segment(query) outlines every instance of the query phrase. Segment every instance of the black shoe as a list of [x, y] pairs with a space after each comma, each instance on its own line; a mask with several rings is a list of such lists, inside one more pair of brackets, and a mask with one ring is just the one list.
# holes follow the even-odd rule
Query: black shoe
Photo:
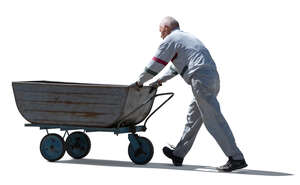
[[179, 157], [173, 155], [173, 151], [175, 151], [167, 147], [165, 147], [163, 148], [163, 152], [168, 158], [172, 159], [172, 161], [175, 167], [176, 166], [182, 166], [183, 160], [183, 158]]
[[224, 165], [217, 168], [217, 170], [225, 172], [230, 172], [234, 170], [241, 169], [247, 167], [247, 164], [245, 160], [244, 159], [242, 160], [235, 160], [231, 157], [230, 156], [228, 162]]

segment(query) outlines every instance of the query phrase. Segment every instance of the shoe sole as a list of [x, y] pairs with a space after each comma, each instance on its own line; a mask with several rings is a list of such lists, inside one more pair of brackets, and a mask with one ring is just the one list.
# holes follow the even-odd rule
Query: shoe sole
[[179, 167], [177, 166], [182, 166], [182, 163], [175, 163], [172, 159], [173, 165]]
[[217, 168], [218, 171], [221, 172], [230, 172], [244, 168], [248, 166], [247, 164], [244, 165], [234, 169], [229, 170]]

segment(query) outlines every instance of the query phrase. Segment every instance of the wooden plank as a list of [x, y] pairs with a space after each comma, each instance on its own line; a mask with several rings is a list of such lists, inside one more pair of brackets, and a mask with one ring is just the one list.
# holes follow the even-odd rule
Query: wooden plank
[[87, 121], [89, 122], [80, 121], [82, 122], [72, 121], [72, 122], [60, 120], [56, 119], [56, 120], [36, 119], [33, 119], [31, 123], [34, 124], [38, 124], [43, 123], [41, 124], [59, 125], [63, 126], [67, 125], [72, 126], [87, 127], [91, 126], [90, 127], [109, 128], [111, 128], [115, 125], [106, 123], [100, 122], [95, 122]]
[[[70, 123], [76, 122], [87, 123], [104, 123], [105, 125], [109, 125], [113, 124], [116, 120], [115, 121], [116, 116], [113, 114], [107, 114], [99, 113], [91, 112], [93, 113], [87, 112], [63, 112], [47, 111], [31, 110], [27, 110], [23, 112], [23, 113], [25, 117], [32, 121], [35, 120], [47, 120], [54, 123], [58, 120], [59, 120]], [[40, 123], [44, 123], [46, 122], [42, 122]]]
[[32, 110], [51, 111], [56, 111], [67, 112], [65, 111], [74, 112], [100, 112], [104, 114], [110, 114], [112, 113], [116, 115], [120, 115], [121, 109], [120, 105], [111, 105], [91, 104], [78, 104], [68, 103], [48, 102], [42, 102], [26, 101], [22, 101], [18, 103], [21, 104], [24, 111], [34, 109]]
[[34, 101], [57, 102], [74, 103], [79, 103], [86, 104], [90, 103], [109, 104], [113, 104], [117, 105], [118, 104], [123, 103], [122, 100], [124, 101], [122, 96], [114, 96], [104, 95], [106, 96], [100, 95], [86, 95], [56, 94], [47, 93], [33, 92], [26, 92], [20, 91], [22, 92], [16, 92], [15, 94], [17, 102], [18, 100], [23, 101]]
[[71, 93], [75, 94], [92, 95], [110, 95], [110, 96], [114, 95], [121, 96], [126, 94], [126, 87], [123, 86], [119, 87], [106, 87], [92, 86], [76, 84], [54, 84], [48, 83], [50, 84], [29, 83], [18, 83], [20, 84], [15, 83], [14, 86], [15, 91], [35, 92], [56, 93], [66, 93], [71, 94]]

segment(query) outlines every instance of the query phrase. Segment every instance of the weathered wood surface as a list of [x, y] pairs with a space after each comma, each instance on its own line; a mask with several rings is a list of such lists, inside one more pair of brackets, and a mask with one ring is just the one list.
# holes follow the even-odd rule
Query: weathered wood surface
[[[16, 103], [19, 111], [26, 120], [32, 123], [38, 123], [55, 124], [68, 125], [106, 127], [114, 127], [119, 120], [143, 103], [156, 93], [149, 94], [150, 87], [145, 87], [138, 91], [127, 86], [119, 85], [87, 84], [41, 81], [32, 81], [28, 82], [12, 82]], [[126, 126], [130, 125], [134, 125], [142, 121], [150, 112], [153, 102], [153, 100], [139, 110], [122, 121], [122, 125]]]

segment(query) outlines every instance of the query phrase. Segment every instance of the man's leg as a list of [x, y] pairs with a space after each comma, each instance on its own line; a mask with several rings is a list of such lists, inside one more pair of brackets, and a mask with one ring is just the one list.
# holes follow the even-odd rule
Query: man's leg
[[219, 103], [216, 98], [219, 90], [219, 79], [217, 75], [213, 75], [202, 77], [200, 73], [199, 75], [195, 75], [192, 79], [192, 87], [194, 96], [200, 109], [202, 114], [202, 118], [206, 127], [209, 132], [215, 139], [225, 154], [225, 155], [234, 159], [235, 160], [242, 160], [244, 159], [243, 155], [237, 146], [233, 135], [229, 126], [223, 116], [220, 109]]
[[202, 119], [201, 114], [199, 110], [195, 99], [194, 98], [189, 107], [189, 108], [187, 116], [187, 122], [185, 126], [183, 134], [173, 153], [174, 155], [179, 157], [184, 158], [191, 148], [193, 144], [199, 130], [203, 122]]

